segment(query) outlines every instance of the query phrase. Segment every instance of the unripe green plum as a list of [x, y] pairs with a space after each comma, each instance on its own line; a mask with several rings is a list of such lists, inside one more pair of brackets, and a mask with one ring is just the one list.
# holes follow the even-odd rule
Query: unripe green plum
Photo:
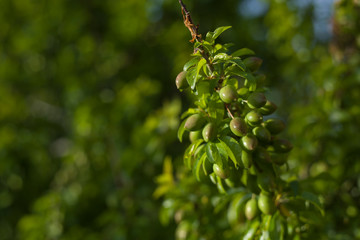
[[254, 92], [250, 94], [247, 100], [247, 102], [248, 106], [252, 109], [259, 108], [263, 107], [266, 103], [266, 98], [264, 94], [260, 92]]
[[186, 74], [187, 72], [185, 71], [180, 72], [177, 76], [176, 79], [175, 83], [176, 82], [177, 89], [182, 90], [182, 89], [186, 89], [189, 86], [187, 81], [186, 78]]
[[266, 104], [262, 107], [261, 107], [259, 111], [260, 111], [261, 114], [265, 115], [269, 115], [276, 111], [277, 107], [274, 103], [268, 100], [267, 100]]
[[245, 117], [245, 120], [246, 118], [248, 124], [252, 126], [256, 126], [260, 124], [262, 122], [263, 118], [263, 117], [258, 111], [254, 110], [253, 110], [249, 112], [248, 112]]
[[258, 141], [256, 137], [252, 134], [247, 134], [246, 136], [242, 137], [241, 141], [244, 148], [248, 151], [254, 151], [256, 148], [258, 144]]
[[246, 67], [252, 72], [253, 72], [257, 71], [260, 67], [263, 61], [263, 60], [257, 57], [249, 57], [247, 58], [243, 61]]
[[285, 139], [279, 138], [280, 139], [275, 139], [274, 143], [273, 145], [276, 152], [282, 153], [286, 153], [290, 151], [293, 147], [293, 146], [290, 141], [289, 141]]
[[193, 143], [197, 140], [202, 138], [202, 133], [199, 129], [198, 131], [191, 131], [189, 134], [189, 138], [191, 143]]
[[230, 85], [227, 85], [220, 89], [220, 90], [219, 94], [222, 101], [226, 103], [230, 103], [236, 101], [238, 97], [237, 93], [234, 87]]
[[274, 200], [271, 194], [270, 195], [263, 192], [261, 192], [259, 196], [258, 202], [258, 206], [261, 212], [265, 214], [269, 215], [273, 214], [276, 210], [276, 208]]
[[194, 114], [189, 117], [188, 118], [185, 123], [184, 127], [186, 130], [193, 131], [200, 130], [204, 125], [206, 121], [205, 120], [200, 114]]
[[245, 215], [248, 220], [252, 220], [253, 219], [257, 216], [259, 212], [256, 199], [254, 198], [252, 198], [246, 203], [245, 208]]
[[216, 126], [214, 123], [208, 123], [203, 129], [202, 133], [203, 139], [204, 139], [206, 143], [207, 142], [211, 141], [215, 139], [217, 135], [217, 131]]
[[225, 166], [221, 167], [217, 164], [213, 164], [213, 170], [216, 175], [223, 179], [229, 178], [230, 174], [229, 168], [228, 168]]
[[230, 128], [232, 132], [233, 133], [237, 136], [241, 137], [245, 135], [246, 135], [247, 131], [247, 126], [245, 122], [242, 118], [236, 117], [235, 118], [231, 120], [230, 124]]
[[245, 87], [241, 87], [243, 88], [240, 88], [237, 90], [238, 96], [244, 99], [246, 99], [248, 97], [249, 93], [249, 89]]
[[264, 124], [265, 128], [269, 130], [271, 134], [277, 134], [284, 130], [285, 128], [285, 124], [282, 120], [278, 119], [269, 119], [264, 122]]
[[260, 127], [255, 127], [252, 131], [255, 136], [256, 136], [258, 140], [266, 143], [270, 142], [271, 138], [271, 134], [265, 127], [259, 126]]

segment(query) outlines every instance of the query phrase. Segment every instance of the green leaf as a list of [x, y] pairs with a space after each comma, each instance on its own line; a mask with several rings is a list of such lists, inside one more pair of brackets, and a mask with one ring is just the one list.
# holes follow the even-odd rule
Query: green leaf
[[177, 134], [179, 141], [182, 142], [183, 135], [185, 131], [184, 125], [185, 125], [186, 120], [187, 119], [183, 120], [179, 127]]
[[253, 236], [254, 238], [256, 232], [257, 232], [258, 227], [260, 226], [260, 222], [256, 220], [251, 224], [251, 225], [245, 236], [244, 235], [243, 240], [249, 240], [253, 239]]
[[249, 91], [255, 91], [256, 89], [256, 80], [254, 76], [250, 73], [248, 73], [247, 72], [246, 77], [245, 85], [249, 87]]
[[221, 168], [223, 165], [223, 164], [221, 156], [215, 143], [209, 142], [206, 146], [206, 150], [207, 156], [210, 162], [214, 164], [215, 163], [219, 165]]
[[240, 144], [233, 138], [229, 136], [225, 136], [220, 138], [221, 143], [225, 146], [225, 150], [226, 149], [231, 160], [232, 160], [236, 167], [240, 166], [243, 167], [243, 164], [241, 160], [241, 152], [242, 150]]
[[[208, 112], [210, 117], [216, 119], [214, 120], [221, 121], [223, 118], [225, 113], [224, 106], [223, 102], [218, 98], [217, 100], [214, 99], [209, 101], [208, 106]], [[217, 94], [216, 94], [217, 96], [219, 95]]]
[[246, 67], [244, 63], [243, 63], [241, 59], [231, 59], [229, 62], [233, 63], [238, 66], [241, 70], [245, 71]]
[[213, 36], [212, 35], [213, 40], [217, 39], [219, 36], [221, 34], [228, 29], [232, 27], [230, 26], [222, 26], [224, 27], [220, 27], [215, 30]]
[[[193, 169], [193, 173], [196, 178], [200, 183], [201, 180], [201, 172], [199, 171], [203, 171], [203, 162], [206, 158], [207, 156], [204, 148], [202, 148], [197, 155], [196, 158]], [[203, 144], [202, 146], [204, 146]]]
[[199, 73], [202, 67], [206, 64], [206, 61], [203, 57], [198, 63], [197, 65], [196, 72], [195, 80], [192, 85], [190, 85], [192, 89], [194, 89], [199, 76]]
[[191, 144], [189, 146], [185, 151], [184, 156], [184, 162], [186, 166], [190, 169], [192, 168], [193, 161], [194, 159], [194, 155], [196, 150], [199, 146], [199, 145], [203, 143], [205, 141], [202, 139], [198, 139], [198, 140]]
[[196, 83], [196, 70], [195, 68], [192, 68], [188, 69], [188, 70], [186, 74], [186, 78], [188, 83], [192, 90], [193, 88], [194, 90]]
[[185, 64], [183, 68], [184, 71], [186, 71], [190, 68], [197, 64], [200, 59], [200, 57], [195, 57], [193, 58], [186, 63]]
[[255, 55], [255, 52], [247, 48], [243, 48], [241, 49], [240, 49], [231, 54], [234, 57], [239, 57], [247, 55]]
[[227, 60], [231, 59], [231, 56], [230, 56], [225, 53], [218, 53], [218, 54], [214, 56], [214, 60]]
[[308, 201], [314, 205], [320, 212], [324, 217], [324, 209], [322, 208], [322, 204], [320, 202], [319, 198], [315, 194], [308, 192], [303, 192], [301, 195], [301, 196], [304, 200]]
[[188, 116], [192, 115], [196, 113], [199, 113], [200, 112], [199, 109], [195, 108], [189, 108], [188, 110], [184, 112], [181, 116], [181, 119], [183, 119], [187, 117]]
[[209, 42], [213, 42], [214, 40], [213, 35], [214, 37], [214, 32], [208, 32], [206, 35], [205, 41]]

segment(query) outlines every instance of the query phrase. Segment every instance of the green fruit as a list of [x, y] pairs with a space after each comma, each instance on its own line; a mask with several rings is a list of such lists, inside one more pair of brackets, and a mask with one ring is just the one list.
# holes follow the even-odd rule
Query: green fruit
[[245, 135], [246, 135], [247, 131], [247, 126], [245, 122], [242, 118], [236, 117], [235, 118], [231, 120], [230, 124], [230, 128], [232, 132], [233, 133], [237, 136], [241, 137]]
[[280, 138], [275, 140], [273, 145], [276, 152], [282, 153], [286, 153], [290, 151], [293, 147], [293, 146], [290, 141], [289, 141], [285, 139], [280, 139]]
[[265, 128], [269, 130], [271, 134], [277, 134], [284, 130], [285, 128], [285, 124], [282, 120], [278, 119], [268, 119], [268, 120], [264, 122], [264, 124]]
[[239, 88], [237, 91], [237, 92], [239, 96], [239, 97], [243, 98], [243, 99], [248, 97], [249, 93], [249, 89], [245, 87], [241, 87], [243, 88]]
[[202, 138], [202, 133], [199, 129], [199, 131], [191, 131], [189, 134], [189, 138], [191, 143], [193, 143], [197, 140]]
[[217, 135], [216, 126], [214, 123], [208, 123], [203, 129], [202, 133], [203, 139], [204, 139], [206, 143], [207, 142], [211, 141], [215, 139]]
[[252, 131], [255, 136], [256, 136], [259, 141], [266, 142], [264, 143], [270, 142], [271, 138], [271, 133], [265, 128], [261, 126], [259, 127], [255, 127]]
[[176, 79], [175, 83], [176, 82], [177, 89], [181, 90], [187, 88], [189, 86], [187, 81], [186, 78], [186, 74], [187, 72], [185, 71], [180, 72], [177, 76]]
[[249, 151], [254, 151], [256, 148], [258, 144], [258, 141], [256, 137], [252, 134], [247, 134], [246, 136], [242, 137], [241, 141], [244, 148]]
[[267, 100], [266, 104], [262, 107], [261, 107], [259, 111], [260, 111], [261, 114], [265, 115], [269, 115], [276, 111], [277, 107], [274, 103], [268, 100]]
[[243, 61], [246, 67], [252, 72], [253, 72], [257, 71], [260, 67], [262, 63], [263, 60], [257, 57], [249, 57], [247, 58]]
[[230, 85], [226, 85], [225, 87], [221, 88], [219, 94], [222, 101], [226, 103], [230, 103], [237, 100], [238, 96], [236, 91], [234, 87]]
[[243, 164], [245, 168], [250, 168], [252, 165], [252, 154], [251, 152], [243, 151], [242, 152], [241, 159]]
[[258, 206], [261, 212], [265, 214], [269, 215], [273, 214], [276, 210], [276, 208], [274, 200], [272, 196], [273, 195], [269, 195], [263, 192], [261, 192], [259, 196], [258, 202]]
[[229, 178], [230, 174], [229, 168], [224, 167], [226, 168], [221, 167], [217, 164], [213, 164], [213, 170], [216, 175], [223, 179]]
[[245, 118], [247, 121], [249, 125], [254, 126], [258, 125], [262, 122], [263, 118], [263, 116], [257, 111], [253, 110], [253, 111], [248, 112], [245, 117]]
[[204, 125], [206, 121], [205, 120], [200, 114], [194, 114], [187, 118], [187, 119], [185, 123], [184, 127], [186, 130], [193, 131], [200, 130]]
[[258, 209], [257, 202], [255, 198], [253, 198], [248, 201], [245, 206], [245, 215], [248, 220], [252, 220], [253, 219], [257, 216], [259, 211]]
[[258, 108], [259, 108], [263, 107], [266, 103], [266, 98], [264, 94], [260, 92], [254, 92], [250, 94], [247, 100], [247, 103], [249, 107], [253, 109]]

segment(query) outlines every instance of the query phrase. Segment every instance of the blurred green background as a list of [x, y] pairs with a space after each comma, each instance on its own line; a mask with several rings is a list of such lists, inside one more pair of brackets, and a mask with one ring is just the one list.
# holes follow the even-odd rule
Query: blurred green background
[[[190, 32], [184, 27], [178, 0], [81, 0], [77, 1], [61, 0], [0, 0], [0, 235], [3, 240], [18, 239], [35, 240], [44, 239], [175, 239], [176, 224], [171, 220], [167, 226], [160, 223], [159, 213], [163, 200], [152, 197], [156, 187], [155, 177], [161, 174], [164, 157], [169, 156], [180, 161], [185, 145], [178, 142], [176, 135], [180, 113], [190, 105], [190, 99], [176, 90], [174, 79], [192, 52]], [[307, 189], [322, 196], [327, 214], [313, 232], [323, 239], [360, 239], [360, 104], [360, 2], [355, 0], [340, 1], [334, 8], [333, 1], [271, 0], [194, 0], [185, 2], [202, 34], [224, 25], [233, 25], [219, 40], [234, 43], [234, 49], [245, 47], [253, 49], [264, 61], [261, 71], [267, 74], [268, 97], [279, 106], [279, 116], [288, 122], [288, 134], [295, 146], [289, 161], [291, 171], [297, 174]]]

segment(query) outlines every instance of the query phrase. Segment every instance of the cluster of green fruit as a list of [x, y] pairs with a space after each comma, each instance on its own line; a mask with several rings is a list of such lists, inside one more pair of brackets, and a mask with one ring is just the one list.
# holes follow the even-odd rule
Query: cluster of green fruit
[[196, 99], [195, 104], [198, 108], [191, 108], [182, 115], [183, 121], [179, 128], [178, 135], [181, 142], [185, 131], [189, 133], [190, 144], [184, 155], [184, 161], [199, 181], [212, 181], [217, 187], [221, 193], [226, 193], [228, 188], [246, 187], [253, 197], [247, 204], [244, 211], [248, 219], [252, 219], [259, 213], [258, 209], [265, 214], [273, 214], [276, 210], [275, 199], [287, 185], [279, 178], [279, 167], [287, 162], [287, 154], [292, 148], [292, 144], [287, 140], [278, 136], [285, 129], [285, 123], [280, 119], [269, 117], [278, 107], [264, 96], [265, 89], [262, 85], [266, 76], [256, 73], [263, 61], [259, 58], [254, 56], [250, 49], [241, 49], [230, 55], [226, 53], [228, 48], [224, 45], [215, 44], [210, 33], [205, 41], [198, 44], [195, 49], [199, 49], [192, 60], [185, 64], [183, 71], [178, 74], [175, 81], [178, 89], [182, 91], [189, 88]]

